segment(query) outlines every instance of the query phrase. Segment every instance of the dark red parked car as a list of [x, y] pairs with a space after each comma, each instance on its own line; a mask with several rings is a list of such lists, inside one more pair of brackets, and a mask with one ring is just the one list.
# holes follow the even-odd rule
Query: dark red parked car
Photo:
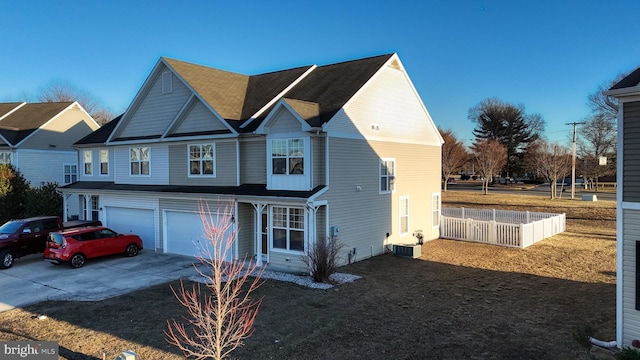
[[69, 263], [71, 267], [78, 268], [83, 266], [87, 259], [116, 254], [124, 254], [129, 257], [136, 256], [143, 247], [142, 239], [138, 236], [133, 234], [119, 234], [108, 228], [100, 226], [101, 227], [90, 227], [80, 228], [59, 232], [53, 232], [49, 234], [46, 248], [44, 254], [44, 258], [55, 264]]

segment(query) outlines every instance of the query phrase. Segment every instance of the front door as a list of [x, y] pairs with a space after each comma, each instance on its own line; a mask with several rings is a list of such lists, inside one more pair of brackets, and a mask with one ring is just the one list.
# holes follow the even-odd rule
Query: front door
[[261, 239], [262, 243], [261, 247], [262, 251], [261, 257], [262, 255], [262, 261], [264, 262], [268, 262], [268, 245], [269, 247], [268, 240], [268, 217], [266, 211], [262, 213], [262, 220]]

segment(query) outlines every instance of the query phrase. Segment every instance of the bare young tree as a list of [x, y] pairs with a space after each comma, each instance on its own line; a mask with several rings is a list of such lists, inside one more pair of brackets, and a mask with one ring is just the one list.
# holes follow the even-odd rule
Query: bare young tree
[[199, 253], [197, 257], [201, 264], [194, 267], [205, 282], [204, 291], [199, 284], [187, 289], [182, 281], [178, 289], [172, 288], [174, 295], [186, 309], [188, 316], [184, 318], [189, 323], [188, 327], [175, 320], [167, 321], [168, 329], [164, 331], [169, 343], [178, 347], [186, 358], [205, 359], [223, 359], [228, 357], [234, 349], [242, 345], [244, 340], [252, 335], [254, 322], [263, 299], [253, 299], [253, 294], [262, 283], [261, 277], [264, 268], [258, 267], [255, 261], [231, 259], [232, 247], [237, 235], [233, 226], [232, 213], [233, 205], [228, 205], [222, 214], [214, 219], [208, 206], [200, 202], [199, 213], [203, 226], [204, 243], [195, 244]]
[[98, 124], [103, 125], [111, 120], [116, 116], [108, 108], [104, 106], [92, 95], [87, 91], [76, 88], [67, 82], [59, 81], [55, 81], [50, 83], [46, 86], [40, 89], [37, 100], [41, 102], [70, 102], [77, 101], [94, 119]]
[[531, 168], [535, 169], [536, 173], [544, 178], [550, 185], [550, 198], [555, 199], [557, 195], [557, 179], [563, 179], [571, 170], [572, 156], [569, 150], [558, 143], [550, 143], [539, 138], [529, 149], [528, 155]]
[[447, 192], [447, 182], [451, 175], [460, 172], [469, 159], [469, 155], [463, 142], [457, 139], [452, 130], [443, 130], [439, 128], [439, 130], [444, 140], [444, 144], [442, 146], [442, 170], [444, 181], [443, 191]]
[[[597, 182], [600, 177], [615, 174], [616, 169], [617, 129], [616, 119], [608, 117], [602, 114], [597, 114], [588, 118], [580, 128], [577, 143], [577, 152], [579, 159], [577, 166], [580, 172], [590, 183]], [[601, 157], [607, 158], [607, 163], [603, 165], [599, 162]]]
[[499, 172], [506, 162], [506, 148], [496, 140], [478, 138], [471, 148], [471, 156], [476, 168], [476, 172], [481, 176], [483, 180], [482, 184], [483, 194], [488, 194], [488, 187], [494, 175]]

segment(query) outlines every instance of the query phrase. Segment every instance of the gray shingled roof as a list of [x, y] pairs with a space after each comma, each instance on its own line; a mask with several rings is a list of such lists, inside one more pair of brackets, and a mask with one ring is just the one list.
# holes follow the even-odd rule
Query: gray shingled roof
[[610, 89], [611, 90], [621, 89], [630, 87], [634, 87], [640, 84], [640, 67], [634, 71], [624, 78], [617, 83], [613, 85]]
[[[241, 133], [254, 131], [264, 119], [272, 108], [274, 104], [243, 128], [239, 127], [307, 72], [313, 66], [304, 66], [256, 75], [244, 75], [168, 58], [161, 58], [170, 67], [199, 94], [201, 98], [220, 114], [232, 128]], [[394, 54], [387, 54], [316, 67], [299, 82], [287, 91], [282, 97], [311, 127], [318, 127], [331, 119], [344, 105]], [[78, 145], [99, 143], [107, 139], [114, 126], [109, 129], [98, 129], [99, 134], [87, 136], [76, 143]]]
[[122, 114], [118, 116], [86, 136], [74, 143], [74, 145], [104, 144], [107, 140], [111, 133], [122, 117]]
[[4, 118], [0, 122], [0, 133], [11, 145], [15, 145], [35, 131], [48, 121], [68, 107], [73, 103], [71, 102], [51, 102], [49, 103], [40, 103], [26, 104]]
[[19, 106], [19, 105], [24, 104], [21, 102], [12, 102], [8, 103], [0, 103], [0, 118], [2, 117]]

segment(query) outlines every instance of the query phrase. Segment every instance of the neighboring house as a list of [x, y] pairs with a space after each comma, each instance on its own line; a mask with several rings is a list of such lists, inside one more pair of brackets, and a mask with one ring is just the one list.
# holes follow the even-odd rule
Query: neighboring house
[[65, 195], [81, 195], [81, 218], [98, 219], [118, 232], [133, 232], [141, 235], [147, 250], [191, 255], [197, 253], [193, 243], [201, 238], [201, 221], [197, 213], [199, 200], [208, 201], [214, 219], [232, 202], [233, 223], [239, 233], [231, 256], [240, 259], [248, 256], [275, 269], [294, 272], [306, 270], [302, 257], [316, 239], [335, 235], [343, 244], [342, 263], [360, 260], [383, 253], [395, 243], [416, 243], [418, 232], [427, 240], [439, 238], [441, 151], [442, 139], [396, 53], [323, 66], [307, 66], [249, 76], [161, 57], [124, 115], [76, 143], [81, 164], [78, 182], [61, 188]]
[[[19, 170], [32, 187], [39, 187], [49, 182], [61, 185], [69, 184], [78, 180], [78, 164], [77, 153], [72, 144], [100, 127], [89, 114], [76, 102], [60, 102], [38, 103], [12, 102], [11, 103], [0, 103], [0, 163], [9, 163]], [[69, 212], [77, 212], [77, 201], [69, 200]]]
[[616, 319], [617, 327], [616, 340], [619, 347], [630, 346], [633, 340], [640, 339], [640, 163], [640, 67], [610, 88], [605, 94], [619, 98], [618, 115], [618, 131], [617, 196], [617, 264]]

